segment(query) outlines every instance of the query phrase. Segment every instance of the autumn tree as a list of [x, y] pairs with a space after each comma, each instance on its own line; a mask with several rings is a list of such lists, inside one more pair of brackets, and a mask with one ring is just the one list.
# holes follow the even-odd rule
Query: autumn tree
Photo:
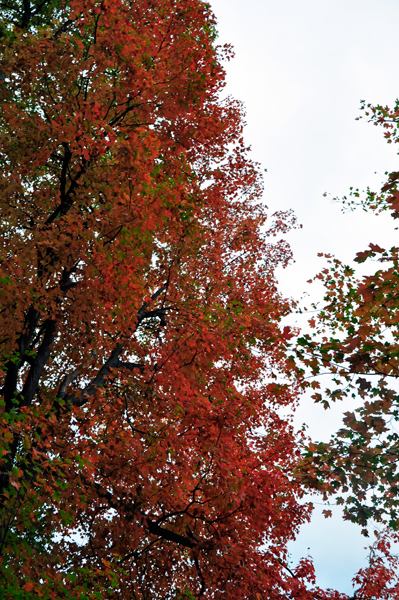
[[[297, 353], [314, 377], [314, 401], [323, 403], [326, 409], [333, 401], [355, 399], [357, 407], [345, 413], [342, 427], [329, 442], [321, 441], [308, 445], [301, 467], [303, 482], [308, 486], [324, 493], [326, 500], [332, 493], [343, 508], [345, 518], [362, 526], [364, 535], [368, 535], [367, 525], [371, 523], [379, 529], [376, 544], [386, 558], [371, 562], [370, 571], [363, 570], [356, 581], [360, 585], [358, 597], [399, 598], [398, 560], [389, 549], [393, 542], [398, 544], [399, 516], [399, 435], [398, 431], [399, 409], [398, 381], [399, 375], [399, 246], [386, 249], [371, 242], [368, 248], [357, 253], [355, 260], [359, 264], [367, 262], [369, 275], [360, 277], [355, 270], [334, 257], [327, 256], [329, 264], [317, 277], [325, 286], [324, 307], [314, 306], [318, 316], [309, 320], [313, 332], [300, 337]], [[389, 211], [394, 219], [399, 218], [399, 172], [386, 173], [387, 178], [379, 193], [352, 189], [349, 197], [344, 199], [345, 208], [354, 209], [360, 207], [377, 215], [383, 211]], [[382, 126], [388, 143], [399, 142], [399, 100], [393, 108], [361, 104], [365, 115], [375, 125]], [[319, 382], [321, 373], [332, 375], [331, 387], [323, 390]]]
[[273, 238], [295, 223], [291, 215], [278, 214], [268, 223], [261, 199], [262, 182], [258, 166], [250, 160], [242, 137], [243, 115], [240, 103], [221, 98], [224, 82], [223, 63], [231, 49], [216, 46], [215, 20], [208, 4], [198, 0], [27, 0], [2, 2], [0, 93], [1, 285], [0, 342], [1, 368], [0, 589], [2, 598], [211, 599], [315, 598], [308, 590], [314, 571], [306, 559], [293, 571], [288, 568], [286, 545], [309, 515], [296, 473], [300, 456], [296, 435], [278, 408], [294, 406], [300, 381], [285, 351], [292, 332], [279, 324], [291, 306], [276, 290], [275, 268], [291, 260], [288, 245]]

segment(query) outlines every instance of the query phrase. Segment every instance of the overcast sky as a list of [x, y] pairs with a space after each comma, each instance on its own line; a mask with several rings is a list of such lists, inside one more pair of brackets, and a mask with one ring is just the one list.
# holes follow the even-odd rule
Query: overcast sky
[[[386, 171], [398, 170], [397, 148], [384, 142], [382, 130], [362, 120], [358, 121], [360, 101], [392, 105], [399, 94], [398, 62], [399, 54], [399, 1], [391, 0], [209, 0], [217, 17], [221, 43], [233, 43], [236, 56], [227, 67], [227, 91], [244, 102], [247, 110], [246, 141], [252, 146], [253, 157], [265, 167], [265, 201], [271, 211], [293, 208], [304, 228], [288, 235], [297, 262], [279, 275], [282, 291], [297, 298], [306, 292], [315, 300], [320, 296], [320, 290], [305, 283], [324, 266], [317, 252], [332, 253], [349, 264], [357, 252], [366, 248], [370, 242], [388, 246], [398, 243], [393, 221], [385, 215], [377, 217], [359, 211], [343, 214], [340, 205], [322, 196], [325, 191], [333, 197], [346, 195], [351, 187], [378, 189]], [[305, 527], [291, 549], [293, 561], [309, 552], [314, 558], [319, 585], [351, 593], [351, 578], [364, 562], [366, 540], [361, 536], [357, 527], [340, 521], [338, 516], [325, 521], [318, 511], [310, 525]], [[320, 439], [339, 426], [340, 408], [327, 413], [304, 402], [299, 419], [309, 421], [311, 434]]]

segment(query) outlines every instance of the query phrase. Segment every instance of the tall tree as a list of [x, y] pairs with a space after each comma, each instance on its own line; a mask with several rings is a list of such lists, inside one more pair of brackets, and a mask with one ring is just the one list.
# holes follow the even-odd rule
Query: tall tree
[[0, 591], [3, 598], [128, 598], [144, 600], [183, 598], [315, 598], [306, 588], [313, 569], [306, 560], [294, 572], [286, 568], [286, 545], [309, 515], [295, 472], [300, 456], [291, 423], [280, 416], [279, 407], [294, 405], [299, 382], [285, 352], [291, 331], [278, 325], [291, 306], [276, 291], [275, 269], [291, 259], [287, 244], [270, 239], [295, 224], [291, 215], [277, 214], [269, 226], [261, 200], [262, 184], [257, 165], [250, 161], [242, 138], [243, 108], [231, 99], [220, 100], [225, 75], [221, 63], [231, 50], [215, 46], [215, 20], [208, 5], [199, 0], [89, 0], [20, 2], [9, 0], [2, 5], [0, 93], [1, 285], [0, 343], [2, 390], [0, 508]]

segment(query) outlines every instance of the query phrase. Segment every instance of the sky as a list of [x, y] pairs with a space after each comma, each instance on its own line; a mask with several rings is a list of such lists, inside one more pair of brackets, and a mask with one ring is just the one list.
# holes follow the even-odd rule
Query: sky
[[[399, 55], [399, 1], [390, 0], [209, 0], [218, 20], [219, 42], [233, 44], [236, 56], [227, 66], [227, 92], [244, 102], [247, 111], [245, 139], [252, 148], [252, 157], [266, 169], [264, 199], [270, 211], [293, 209], [303, 227], [288, 234], [296, 263], [278, 274], [282, 292], [297, 299], [308, 293], [309, 302], [320, 300], [322, 289], [305, 283], [323, 268], [323, 259], [317, 257], [318, 252], [331, 253], [350, 265], [357, 252], [365, 249], [371, 241], [387, 248], [396, 243], [399, 235], [389, 215], [374, 216], [359, 210], [347, 213], [332, 198], [347, 195], [350, 187], [379, 189], [386, 171], [399, 170], [398, 148], [385, 142], [382, 129], [360, 119], [360, 100], [391, 106], [399, 95], [398, 61]], [[290, 548], [293, 563], [309, 553], [314, 559], [318, 585], [351, 593], [351, 577], [364, 564], [366, 540], [355, 525], [342, 522], [337, 508], [332, 519], [325, 520], [321, 515], [321, 507], [317, 506], [311, 524], [304, 527]], [[353, 407], [341, 406], [327, 412], [303, 399], [297, 420], [309, 423], [309, 433], [320, 440], [339, 427], [342, 411]]]

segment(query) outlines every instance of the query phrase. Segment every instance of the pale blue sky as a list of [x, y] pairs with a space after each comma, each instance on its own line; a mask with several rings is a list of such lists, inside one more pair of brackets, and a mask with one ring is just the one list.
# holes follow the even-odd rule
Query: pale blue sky
[[[342, 215], [341, 207], [322, 197], [325, 191], [336, 197], [347, 194], [350, 186], [378, 188], [385, 171], [398, 170], [397, 147], [386, 145], [381, 129], [355, 119], [359, 114], [360, 99], [375, 103], [392, 104], [399, 95], [398, 61], [399, 57], [399, 2], [394, 0], [210, 0], [218, 21], [221, 42], [233, 43], [237, 57], [227, 66], [227, 91], [244, 102], [247, 110], [246, 140], [253, 147], [253, 155], [268, 171], [265, 175], [265, 201], [271, 211], [293, 207], [304, 228], [288, 235], [297, 263], [280, 274], [281, 288], [284, 293], [299, 297], [306, 291], [316, 300], [321, 291], [305, 283], [324, 266], [317, 252], [331, 252], [349, 264], [357, 251], [364, 249], [371, 242], [389, 246], [397, 242], [398, 235], [389, 217], [368, 215], [359, 211]], [[325, 521], [316, 511], [312, 524], [304, 528], [292, 549], [293, 560], [307, 554], [309, 548], [315, 562], [319, 585], [351, 592], [351, 577], [363, 563], [365, 540], [354, 525], [341, 522], [338, 516]], [[342, 406], [328, 414], [304, 401], [298, 419], [309, 422], [311, 434], [319, 438], [338, 427]]]

